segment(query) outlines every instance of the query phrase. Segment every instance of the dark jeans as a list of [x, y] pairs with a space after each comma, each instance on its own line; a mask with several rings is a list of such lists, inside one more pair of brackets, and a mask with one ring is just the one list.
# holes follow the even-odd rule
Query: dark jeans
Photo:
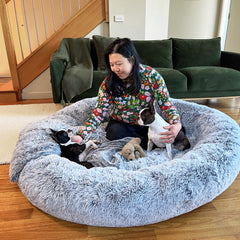
[[148, 127], [144, 126], [130, 124], [118, 121], [111, 118], [106, 128], [106, 135], [107, 139], [111, 140], [115, 140], [120, 139], [126, 137], [139, 137], [141, 140], [141, 147], [146, 150], [147, 148], [148, 137], [147, 135], [148, 131]]

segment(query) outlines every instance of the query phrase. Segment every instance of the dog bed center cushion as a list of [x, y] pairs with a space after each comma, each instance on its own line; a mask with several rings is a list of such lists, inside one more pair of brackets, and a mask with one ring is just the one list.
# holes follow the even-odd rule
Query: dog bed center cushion
[[106, 139], [104, 130], [107, 123], [102, 124], [95, 132], [90, 134], [84, 141], [95, 139], [100, 141], [99, 148], [95, 150], [90, 150], [86, 160], [92, 163], [96, 167], [89, 169], [60, 156], [60, 149], [57, 143], [50, 137], [50, 130], [69, 129], [77, 131], [80, 125], [84, 123], [96, 104], [96, 98], [88, 98], [75, 103], [42, 120], [28, 125], [20, 134], [10, 165], [10, 178], [12, 182], [16, 181], [23, 193], [33, 205], [53, 216], [72, 222], [96, 226], [121, 227], [138, 226], [160, 222], [190, 211], [212, 200], [229, 187], [239, 173], [240, 165], [240, 129], [237, 123], [226, 115], [216, 110], [200, 105], [179, 100], [172, 100], [179, 112], [192, 148], [181, 152], [174, 149], [172, 161], [168, 158], [166, 149], [156, 149], [150, 152], [146, 152], [146, 157], [131, 161], [127, 161], [121, 154], [121, 148], [132, 138], [127, 138], [111, 142]]

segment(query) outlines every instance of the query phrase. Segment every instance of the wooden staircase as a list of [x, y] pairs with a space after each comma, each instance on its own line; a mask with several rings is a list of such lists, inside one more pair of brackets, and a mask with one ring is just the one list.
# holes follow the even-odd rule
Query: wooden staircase
[[83, 37], [93, 30], [97, 26], [106, 19], [106, 14], [105, 5], [107, 1], [103, 0], [88, 0], [88, 3], [74, 16], [59, 29], [49, 38], [36, 49], [31, 54], [18, 64], [16, 62], [16, 58], [7, 14], [6, 4], [10, 0], [0, 0], [0, 9], [1, 19], [7, 52], [12, 81], [8, 81], [5, 83], [0, 83], [0, 104], [14, 103], [22, 100], [21, 94], [23, 89], [45, 70], [49, 67], [50, 59], [54, 51], [56, 51], [62, 39], [68, 37], [72, 38]]

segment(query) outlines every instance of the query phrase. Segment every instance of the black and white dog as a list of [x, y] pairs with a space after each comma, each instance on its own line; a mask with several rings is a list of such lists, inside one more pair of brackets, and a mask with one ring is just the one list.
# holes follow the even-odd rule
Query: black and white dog
[[96, 144], [100, 143], [96, 140], [90, 140], [87, 142], [83, 144], [76, 143], [71, 141], [71, 136], [72, 138], [73, 134], [72, 130], [62, 130], [56, 131], [52, 129], [50, 129], [52, 133], [49, 135], [60, 145], [61, 151], [61, 156], [66, 158], [72, 161], [82, 165], [89, 169], [90, 168], [94, 167], [92, 164], [84, 160], [90, 147], [92, 147], [95, 149], [99, 148]]
[[[166, 147], [168, 156], [171, 160], [172, 158], [172, 144], [168, 144], [162, 142], [162, 139], [160, 139], [160, 133], [168, 130], [163, 128], [164, 126], [168, 126], [170, 124], [164, 120], [155, 110], [153, 104], [154, 103], [150, 103], [148, 108], [145, 108], [140, 111], [139, 115], [139, 119], [138, 121], [139, 125], [147, 126], [149, 127], [148, 132], [148, 142], [147, 151], [151, 151], [154, 145], [154, 144], [158, 147]], [[185, 134], [184, 128], [182, 128], [175, 139], [174, 143], [173, 144], [178, 150], [184, 150], [190, 148], [190, 144], [188, 139]]]

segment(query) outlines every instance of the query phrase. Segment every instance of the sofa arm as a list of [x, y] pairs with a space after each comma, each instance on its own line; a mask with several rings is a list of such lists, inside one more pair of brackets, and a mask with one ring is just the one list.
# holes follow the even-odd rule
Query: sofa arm
[[240, 53], [236, 53], [232, 52], [222, 51], [221, 54], [221, 66], [224, 67], [232, 68], [237, 70], [240, 71]]
[[61, 102], [62, 86], [62, 80], [63, 76], [66, 66], [66, 61], [62, 59], [53, 57], [50, 61], [50, 68], [51, 82], [53, 98], [54, 102], [57, 103]]

